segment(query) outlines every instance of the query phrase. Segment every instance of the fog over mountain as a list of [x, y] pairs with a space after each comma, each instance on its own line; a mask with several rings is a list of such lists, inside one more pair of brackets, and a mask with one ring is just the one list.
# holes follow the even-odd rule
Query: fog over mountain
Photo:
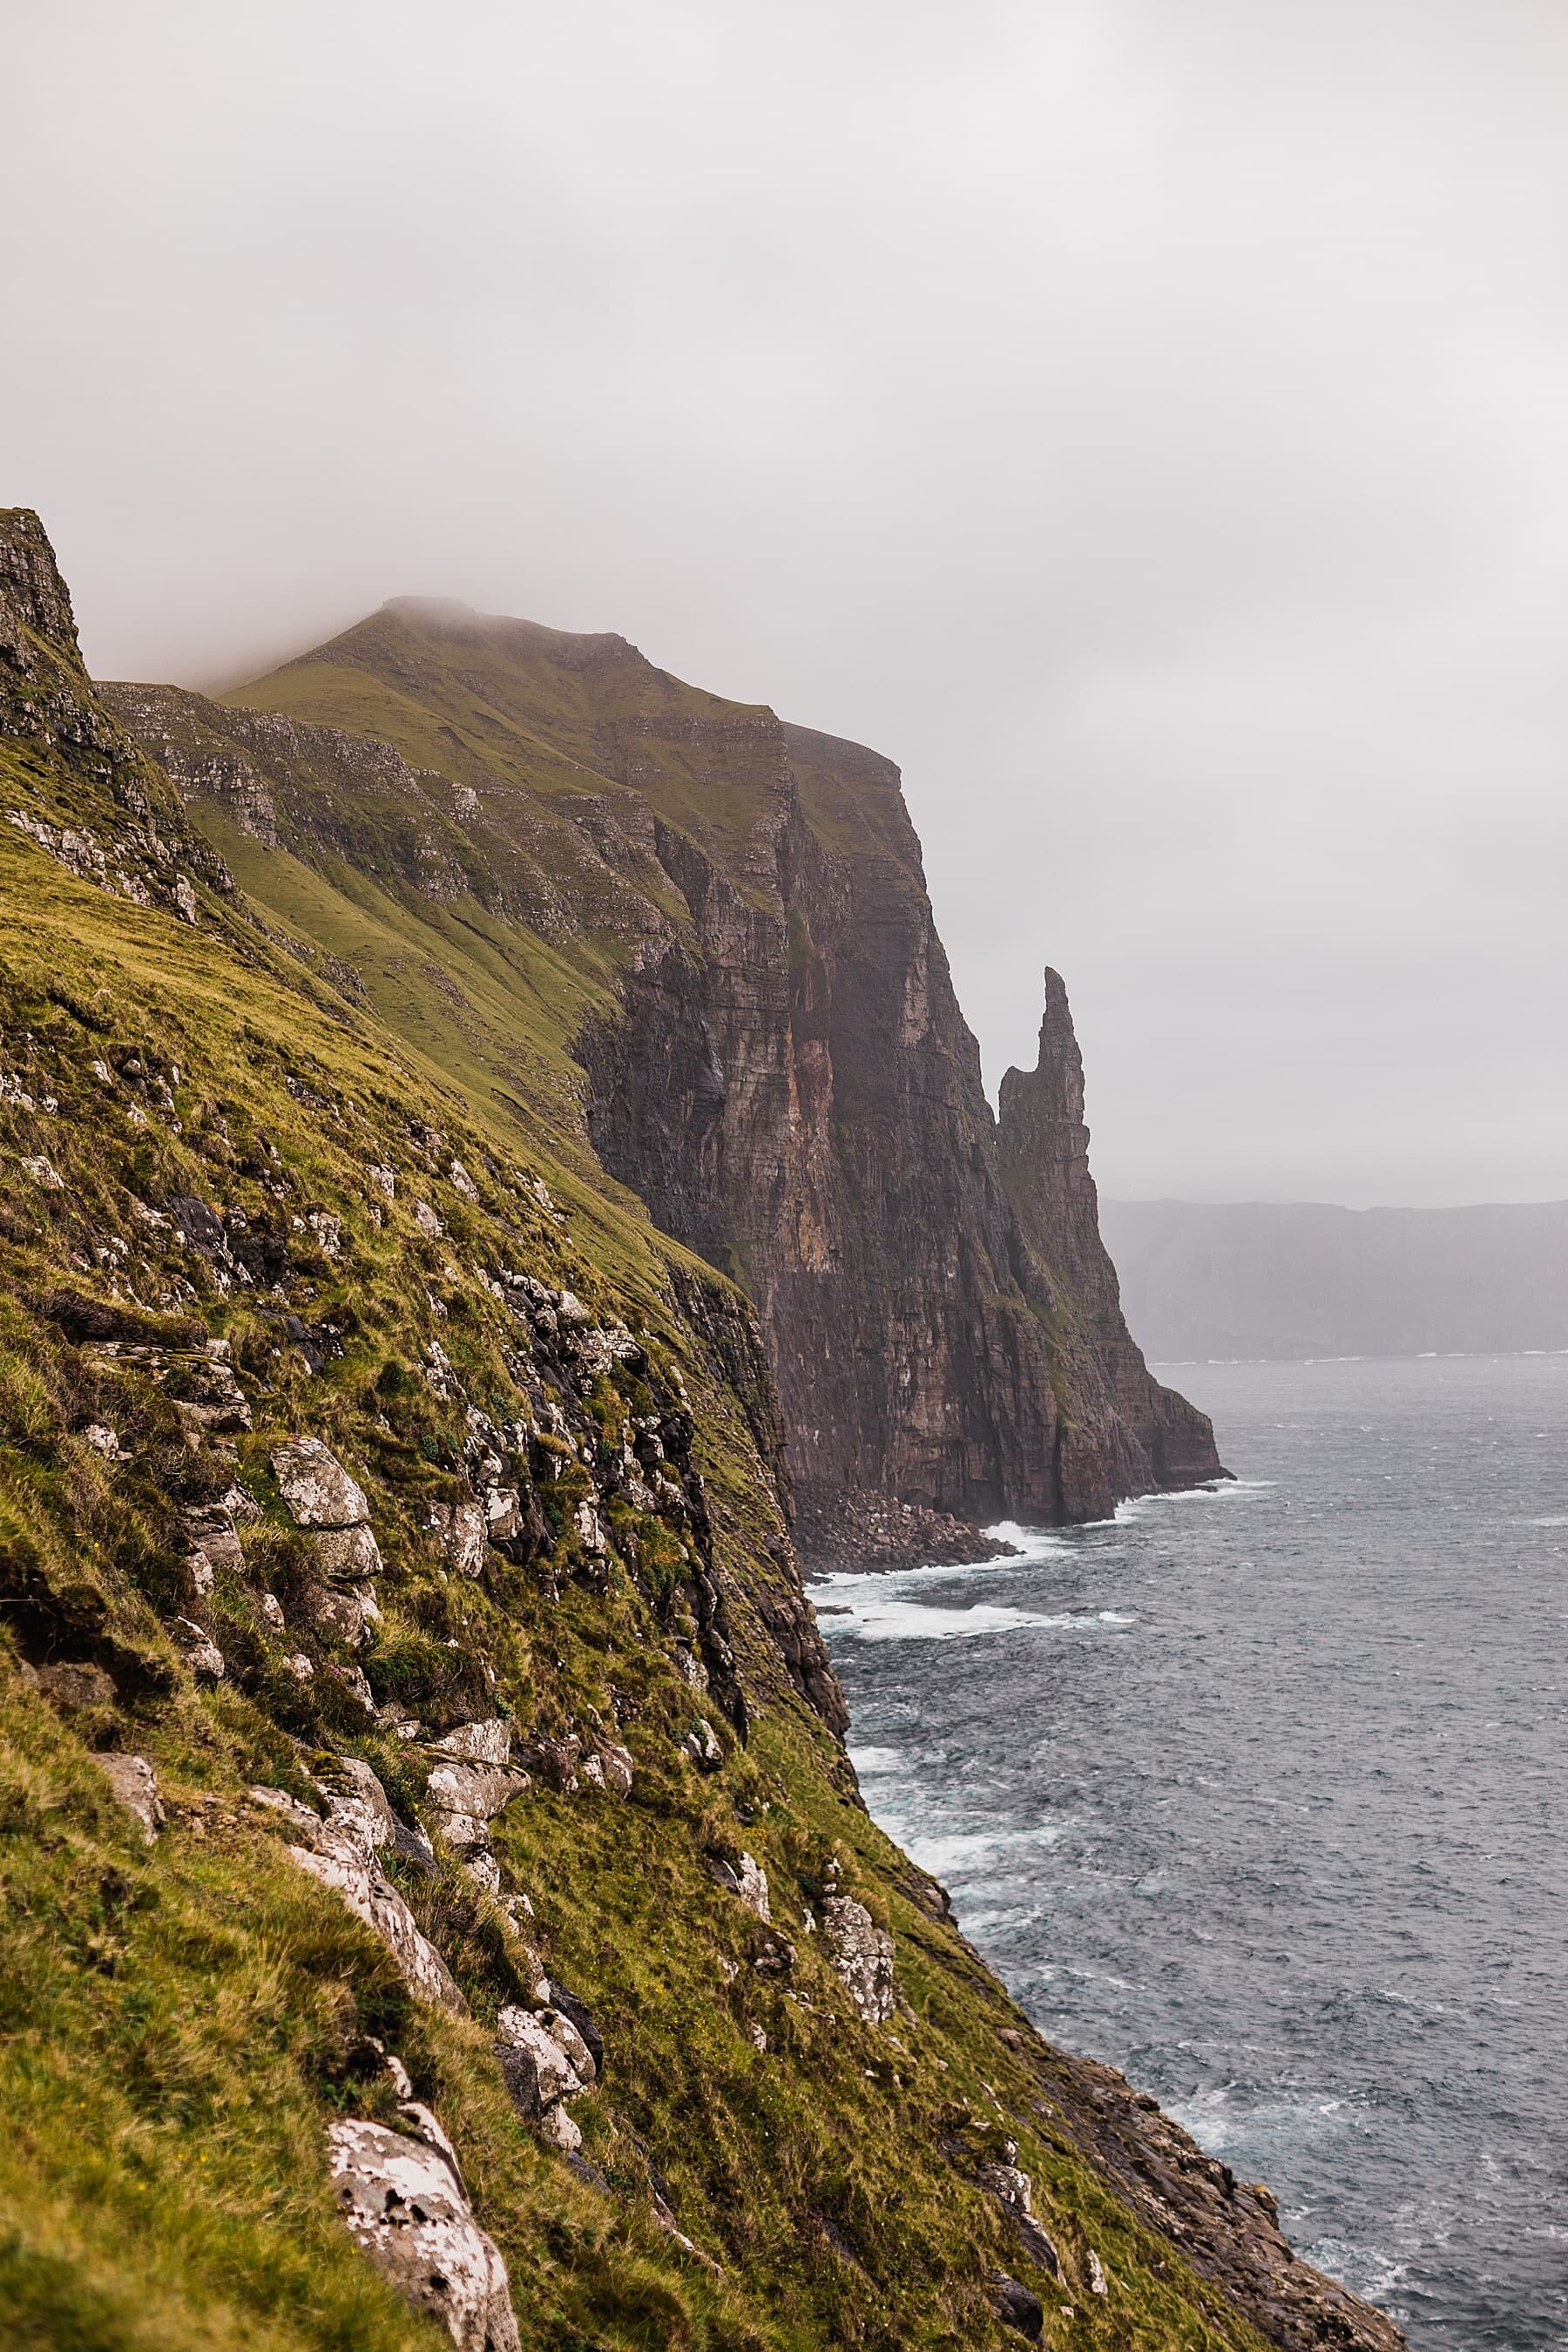
[[1043, 964], [1065, 973], [1084, 1041], [1097, 1174], [1115, 1195], [1433, 1202], [1554, 1198], [1568, 1190], [1568, 959], [1562, 954], [1568, 565], [1568, 159], [1561, 122], [1568, 16], [1536, 0], [993, 0], [751, 6], [519, 0], [279, 0], [266, 10], [64, 0], [6, 25], [7, 365], [0, 373], [1, 494], [48, 515], [98, 674], [213, 685], [252, 674], [402, 593], [445, 593], [570, 629], [621, 630], [660, 665], [900, 760], [961, 995], [992, 1078], [1030, 1059]]

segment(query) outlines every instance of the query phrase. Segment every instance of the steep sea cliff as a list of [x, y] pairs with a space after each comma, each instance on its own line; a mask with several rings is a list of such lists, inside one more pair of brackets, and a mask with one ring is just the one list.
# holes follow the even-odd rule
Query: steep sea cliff
[[[1265, 2187], [1237, 2179], [1112, 2072], [1051, 2049], [963, 1940], [945, 1894], [868, 1820], [840, 1735], [846, 1717], [789, 1533], [787, 1425], [752, 1299], [651, 1219], [593, 1152], [594, 1086], [571, 1050], [591, 1024], [623, 1019], [638, 960], [704, 954], [696, 914], [658, 847], [673, 810], [753, 911], [773, 918], [757, 825], [777, 813], [776, 722], [677, 688], [621, 646], [407, 608], [268, 691], [332, 708], [235, 713], [166, 688], [95, 689], [37, 518], [0, 516], [0, 1927], [7, 1960], [0, 1992], [0, 2334], [22, 2347], [268, 2352], [631, 2352], [1062, 2346], [1394, 2352], [1394, 2326], [1291, 2254]], [[843, 856], [868, 857], [873, 811], [845, 805]], [[1067, 1355], [1048, 1359], [1060, 1426], [1079, 1418]], [[1050, 1339], [1015, 1266], [1006, 1314]], [[862, 1124], [816, 1129], [853, 1166]]]
[[[1150, 1379], [1121, 1317], [1086, 1160], [1081, 1066], [1060, 982], [1050, 974], [1038, 1071], [1005, 1082], [1000, 1134], [983, 1091], [977, 1048], [955, 997], [896, 767], [876, 753], [683, 686], [615, 635], [576, 636], [405, 600], [219, 707], [163, 689], [114, 688], [115, 706], [198, 808], [226, 812], [249, 837], [372, 874], [445, 933], [481, 911], [510, 962], [535, 965], [540, 934], [554, 948], [563, 1045], [586, 1072], [580, 1112], [595, 1159], [645, 1202], [657, 1225], [737, 1278], [756, 1302], [784, 1415], [801, 1539], [814, 1556], [931, 1557], [974, 1547], [950, 1521], [1086, 1519], [1144, 1487], [1209, 1478], [1221, 1468], [1205, 1418]], [[248, 887], [265, 896], [270, 869], [243, 860]], [[373, 954], [361, 977], [375, 1002], [384, 998]]]

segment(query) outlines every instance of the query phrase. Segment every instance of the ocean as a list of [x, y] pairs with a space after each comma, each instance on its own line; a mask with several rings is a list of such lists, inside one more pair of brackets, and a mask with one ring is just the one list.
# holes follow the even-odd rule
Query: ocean
[[813, 1596], [852, 1711], [850, 1746], [873, 1816], [951, 1889], [961, 1925], [1049, 2038], [1118, 2065], [1239, 2173], [1269, 2183], [1298, 2251], [1396, 2316], [1421, 2352], [1563, 2352], [1568, 2324], [1568, 1355], [1179, 1366], [1162, 1373], [1211, 1413], [1235, 1486], [1124, 1505], [1111, 1522], [1051, 1533], [1008, 1529], [1025, 1556], [975, 1566], [817, 1579]]

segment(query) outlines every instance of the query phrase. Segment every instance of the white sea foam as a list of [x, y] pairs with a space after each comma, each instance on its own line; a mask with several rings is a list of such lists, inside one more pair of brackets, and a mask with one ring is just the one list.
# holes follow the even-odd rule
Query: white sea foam
[[1063, 1832], [1055, 1823], [1037, 1822], [1026, 1830], [1013, 1832], [958, 1832], [914, 1836], [904, 1841], [908, 1852], [920, 1866], [942, 1880], [958, 1885], [969, 1881], [994, 1863], [1002, 1853], [1034, 1847], [1049, 1847], [1058, 1843]]
[[1250, 2162], [1263, 2161], [1267, 2154], [1294, 2149], [1356, 2123], [1342, 2100], [1310, 2092], [1293, 2097], [1235, 2097], [1236, 2086], [1229, 2084], [1194, 2091], [1189, 2096], [1164, 2099], [1165, 2109], [1210, 2155], [1220, 2156], [1238, 2151]]
[[1017, 1557], [1013, 1559], [985, 1563], [995, 1568], [1017, 1567], [1020, 1559], [1025, 1561], [1071, 1553], [1073, 1547], [1059, 1532], [1041, 1528], [1026, 1526], [1016, 1522], [1002, 1521], [988, 1527], [983, 1531], [994, 1539], [1011, 1544]]
[[865, 1642], [943, 1640], [1040, 1630], [1090, 1632], [1103, 1625], [1127, 1626], [1137, 1622], [1136, 1618], [1114, 1612], [1049, 1614], [998, 1604], [976, 1603], [963, 1609], [949, 1609], [868, 1594], [849, 1605], [847, 1616], [830, 1620], [829, 1633], [852, 1633]]
[[945, 1582], [964, 1583], [1016, 1570], [1026, 1563], [1015, 1559], [999, 1559], [963, 1564], [931, 1564], [898, 1570], [846, 1570], [824, 1572], [811, 1579], [811, 1590], [831, 1590], [840, 1598], [846, 1589], [879, 1589], [885, 1591], [902, 1591], [910, 1587]]
[[1389, 2315], [1403, 2324], [1411, 2315], [1392, 2299], [1409, 2282], [1409, 2264], [1393, 2252], [1334, 2237], [1323, 2237], [1302, 2249], [1304, 2258], [1315, 2267], [1344, 2282], [1362, 2297], [1389, 2310]]
[[1115, 1507], [1112, 1521], [1094, 1524], [1133, 1524], [1144, 1518], [1150, 1512], [1163, 1506], [1226, 1500], [1242, 1500], [1272, 1489], [1277, 1482], [1271, 1480], [1233, 1479], [1209, 1486], [1167, 1491], [1157, 1491], [1123, 1500]]
[[903, 1763], [903, 1752], [897, 1748], [883, 1747], [870, 1747], [859, 1748], [852, 1746], [847, 1750], [858, 1774], [874, 1776], [899, 1770]]

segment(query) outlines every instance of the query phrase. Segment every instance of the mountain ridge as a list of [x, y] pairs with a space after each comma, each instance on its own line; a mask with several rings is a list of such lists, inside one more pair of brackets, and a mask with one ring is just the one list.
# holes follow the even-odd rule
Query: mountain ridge
[[[1148, 1378], [1088, 1237], [1069, 1254], [1095, 1296], [1081, 1313], [1069, 1276], [1025, 1241], [1031, 1172], [1014, 1149], [1005, 1183], [974, 1043], [958, 1008], [896, 766], [874, 751], [688, 686], [611, 633], [575, 635], [439, 602], [401, 598], [279, 671], [202, 709], [208, 733], [250, 730], [249, 757], [268, 764], [258, 725], [336, 728], [345, 744], [381, 737], [402, 765], [402, 805], [424, 836], [420, 852], [376, 866], [405, 894], [479, 898], [493, 920], [549, 938], [578, 976], [580, 1008], [553, 1041], [585, 1076], [585, 1140], [662, 1227], [734, 1275], [756, 1298], [784, 1408], [802, 1538], [816, 1559], [976, 1556], [976, 1522], [1100, 1517], [1128, 1493], [1222, 1475], [1206, 1421]], [[174, 690], [123, 688], [117, 707], [200, 803], [214, 789], [181, 753]], [[344, 758], [331, 810], [295, 792], [296, 816], [315, 845], [365, 863], [342, 824], [344, 808], [367, 803]], [[1092, 1237], [1096, 1206], [1081, 1147], [1053, 1177], [1050, 1213]], [[1048, 1050], [1077, 1056], [1064, 1003]], [[266, 895], [267, 876], [251, 862], [247, 887]]]

